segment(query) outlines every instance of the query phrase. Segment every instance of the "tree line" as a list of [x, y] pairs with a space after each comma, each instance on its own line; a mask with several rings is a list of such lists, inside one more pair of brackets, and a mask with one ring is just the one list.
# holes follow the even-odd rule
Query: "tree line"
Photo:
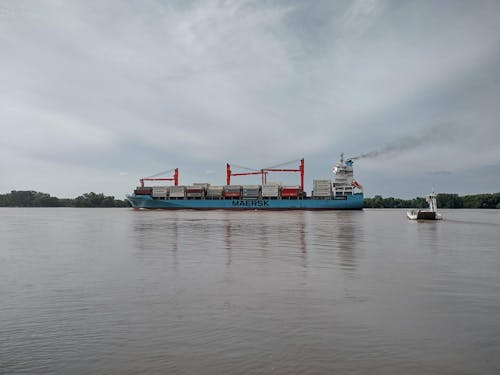
[[[473, 208], [500, 209], [500, 193], [470, 195], [460, 196], [457, 194], [441, 193], [437, 195], [437, 202], [438, 208]], [[376, 194], [373, 198], [365, 198], [364, 203], [364, 208], [427, 208], [428, 204], [423, 197], [419, 197], [407, 200], [392, 197], [386, 198]]]
[[73, 199], [69, 198], [60, 198], [54, 197], [49, 194], [35, 191], [11, 191], [10, 193], [4, 194], [0, 194], [0, 207], [130, 207], [129, 201], [115, 199], [114, 196], [107, 196], [102, 193], [93, 193], [95, 192], [86, 193]]
[[[96, 193], [92, 192], [84, 194], [75, 198], [60, 198], [54, 197], [49, 194], [35, 191], [11, 191], [10, 193], [4, 194], [0, 194], [0, 207], [130, 207], [129, 201], [116, 199], [112, 196], [107, 196], [102, 193]], [[500, 193], [470, 195], [460, 196], [457, 194], [441, 193], [437, 195], [437, 203], [439, 208], [479, 208], [500, 209]], [[376, 195], [372, 198], [364, 198], [364, 208], [427, 208], [428, 204], [423, 197], [419, 197], [407, 200], [393, 197], [384, 198], [380, 195]]]

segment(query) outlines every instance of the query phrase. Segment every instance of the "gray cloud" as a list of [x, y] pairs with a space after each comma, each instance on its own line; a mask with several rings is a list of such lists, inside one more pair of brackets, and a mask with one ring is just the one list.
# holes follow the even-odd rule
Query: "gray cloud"
[[453, 173], [448, 171], [432, 171], [427, 173], [430, 175], [433, 176], [448, 176], [453, 175]]

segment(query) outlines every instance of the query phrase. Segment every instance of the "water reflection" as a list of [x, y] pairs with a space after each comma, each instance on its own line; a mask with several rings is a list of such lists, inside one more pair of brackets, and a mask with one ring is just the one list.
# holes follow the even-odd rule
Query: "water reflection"
[[357, 220], [357, 216], [358, 212], [344, 212], [339, 214], [337, 224], [335, 227], [336, 236], [336, 240], [338, 247], [339, 263], [340, 269], [352, 271], [357, 268], [357, 259], [356, 252], [359, 239], [361, 235], [360, 230], [360, 226]]
[[222, 248], [225, 267], [230, 267], [235, 259], [242, 257], [246, 259], [265, 259], [272, 257], [300, 259], [300, 266], [308, 267], [308, 253], [312, 252], [321, 254], [323, 261], [338, 265], [343, 270], [354, 271], [357, 267], [357, 253], [359, 242], [363, 235], [362, 228], [359, 224], [361, 212], [334, 212], [322, 213], [297, 211], [293, 212], [231, 212], [225, 211], [207, 212], [188, 211], [184, 212], [170, 211], [160, 212], [139, 212], [134, 216], [133, 231], [136, 243], [136, 249], [143, 256], [163, 256], [166, 249], [171, 254], [174, 266], [178, 266], [179, 256], [188, 252], [217, 258]]
[[170, 212], [162, 211], [155, 212], [147, 211], [139, 211], [135, 210], [132, 222], [132, 232], [135, 242], [135, 252], [138, 257], [145, 259], [151, 258], [153, 259], [164, 258], [169, 252], [172, 258], [172, 264], [175, 269], [178, 265], [178, 257], [180, 238], [180, 221], [179, 214], [175, 211]]
[[226, 217], [224, 220], [225, 226], [225, 240], [226, 262], [226, 266], [230, 267], [232, 260], [232, 223], [231, 219]]
[[438, 242], [439, 238], [438, 227], [441, 221], [427, 221], [421, 222], [415, 221], [411, 223], [417, 225], [417, 235], [418, 247], [422, 249], [430, 249], [434, 252], [438, 252]]
[[178, 264], [178, 259], [177, 257], [178, 251], [179, 233], [178, 218], [176, 217], [172, 220], [171, 224], [170, 233], [167, 232], [168, 237], [172, 240], [169, 242], [171, 246], [171, 252], [173, 260], [174, 269], [176, 269]]
[[258, 240], [260, 244], [260, 248], [262, 256], [266, 257], [268, 253], [270, 243], [269, 240], [269, 235], [267, 227], [267, 223], [263, 222], [259, 222], [259, 230], [258, 232], [259, 236]]
[[342, 212], [337, 212], [311, 213], [308, 229], [311, 240], [309, 240], [313, 251], [320, 253], [323, 261], [338, 265], [340, 269], [347, 271], [355, 271], [358, 265], [356, 252], [363, 237], [362, 227], [359, 222], [362, 218], [363, 212], [357, 212], [350, 211]]
[[299, 249], [300, 251], [300, 255], [302, 260], [302, 264], [301, 264], [303, 268], [307, 268], [307, 242], [306, 235], [307, 231], [306, 220], [306, 213], [304, 212], [299, 212], [298, 219], [297, 232], [299, 237], [299, 241], [298, 242], [300, 245]]
[[279, 256], [281, 251], [285, 249], [287, 257], [292, 256], [298, 248], [300, 256], [303, 261], [306, 259], [307, 250], [306, 227], [306, 218], [304, 212], [297, 212], [288, 214], [273, 212], [248, 212], [244, 213], [222, 212], [222, 217], [223, 228], [212, 227], [213, 232], [211, 236], [218, 237], [223, 233], [224, 245], [223, 247], [226, 255], [226, 266], [230, 266], [236, 251], [239, 256], [251, 252], [252, 259], [258, 253], [261, 259], [265, 259], [269, 257]]

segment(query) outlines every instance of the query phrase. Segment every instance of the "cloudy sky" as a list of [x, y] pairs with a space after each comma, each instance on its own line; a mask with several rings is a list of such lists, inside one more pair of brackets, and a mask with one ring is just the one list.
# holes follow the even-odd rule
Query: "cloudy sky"
[[[0, 193], [28, 189], [46, 192], [59, 197], [73, 197], [92, 190], [121, 198], [136, 186], [138, 178], [178, 166], [182, 185], [196, 182], [225, 183], [225, 162], [259, 168], [305, 157], [307, 188], [314, 178], [331, 178], [331, 169], [342, 151], [349, 157], [365, 155], [356, 161], [355, 173], [367, 196], [380, 195], [406, 197], [421, 196], [433, 189], [438, 192], [475, 193], [500, 191], [500, 2], [496, 1], [192, 1], [0, 1]], [[298, 184], [298, 176], [273, 175], [270, 179]], [[257, 183], [258, 179], [242, 178], [234, 182]]]

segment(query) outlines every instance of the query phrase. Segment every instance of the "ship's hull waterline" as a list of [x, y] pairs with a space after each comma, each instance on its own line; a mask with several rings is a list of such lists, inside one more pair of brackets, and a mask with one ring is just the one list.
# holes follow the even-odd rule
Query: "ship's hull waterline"
[[355, 210], [363, 208], [363, 193], [357, 193], [345, 197], [345, 199], [216, 199], [212, 200], [208, 199], [199, 200], [177, 199], [154, 199], [150, 196], [146, 195], [128, 195], [127, 198], [133, 208], [154, 209], [185, 209], [208, 210], [214, 209], [237, 210]]

